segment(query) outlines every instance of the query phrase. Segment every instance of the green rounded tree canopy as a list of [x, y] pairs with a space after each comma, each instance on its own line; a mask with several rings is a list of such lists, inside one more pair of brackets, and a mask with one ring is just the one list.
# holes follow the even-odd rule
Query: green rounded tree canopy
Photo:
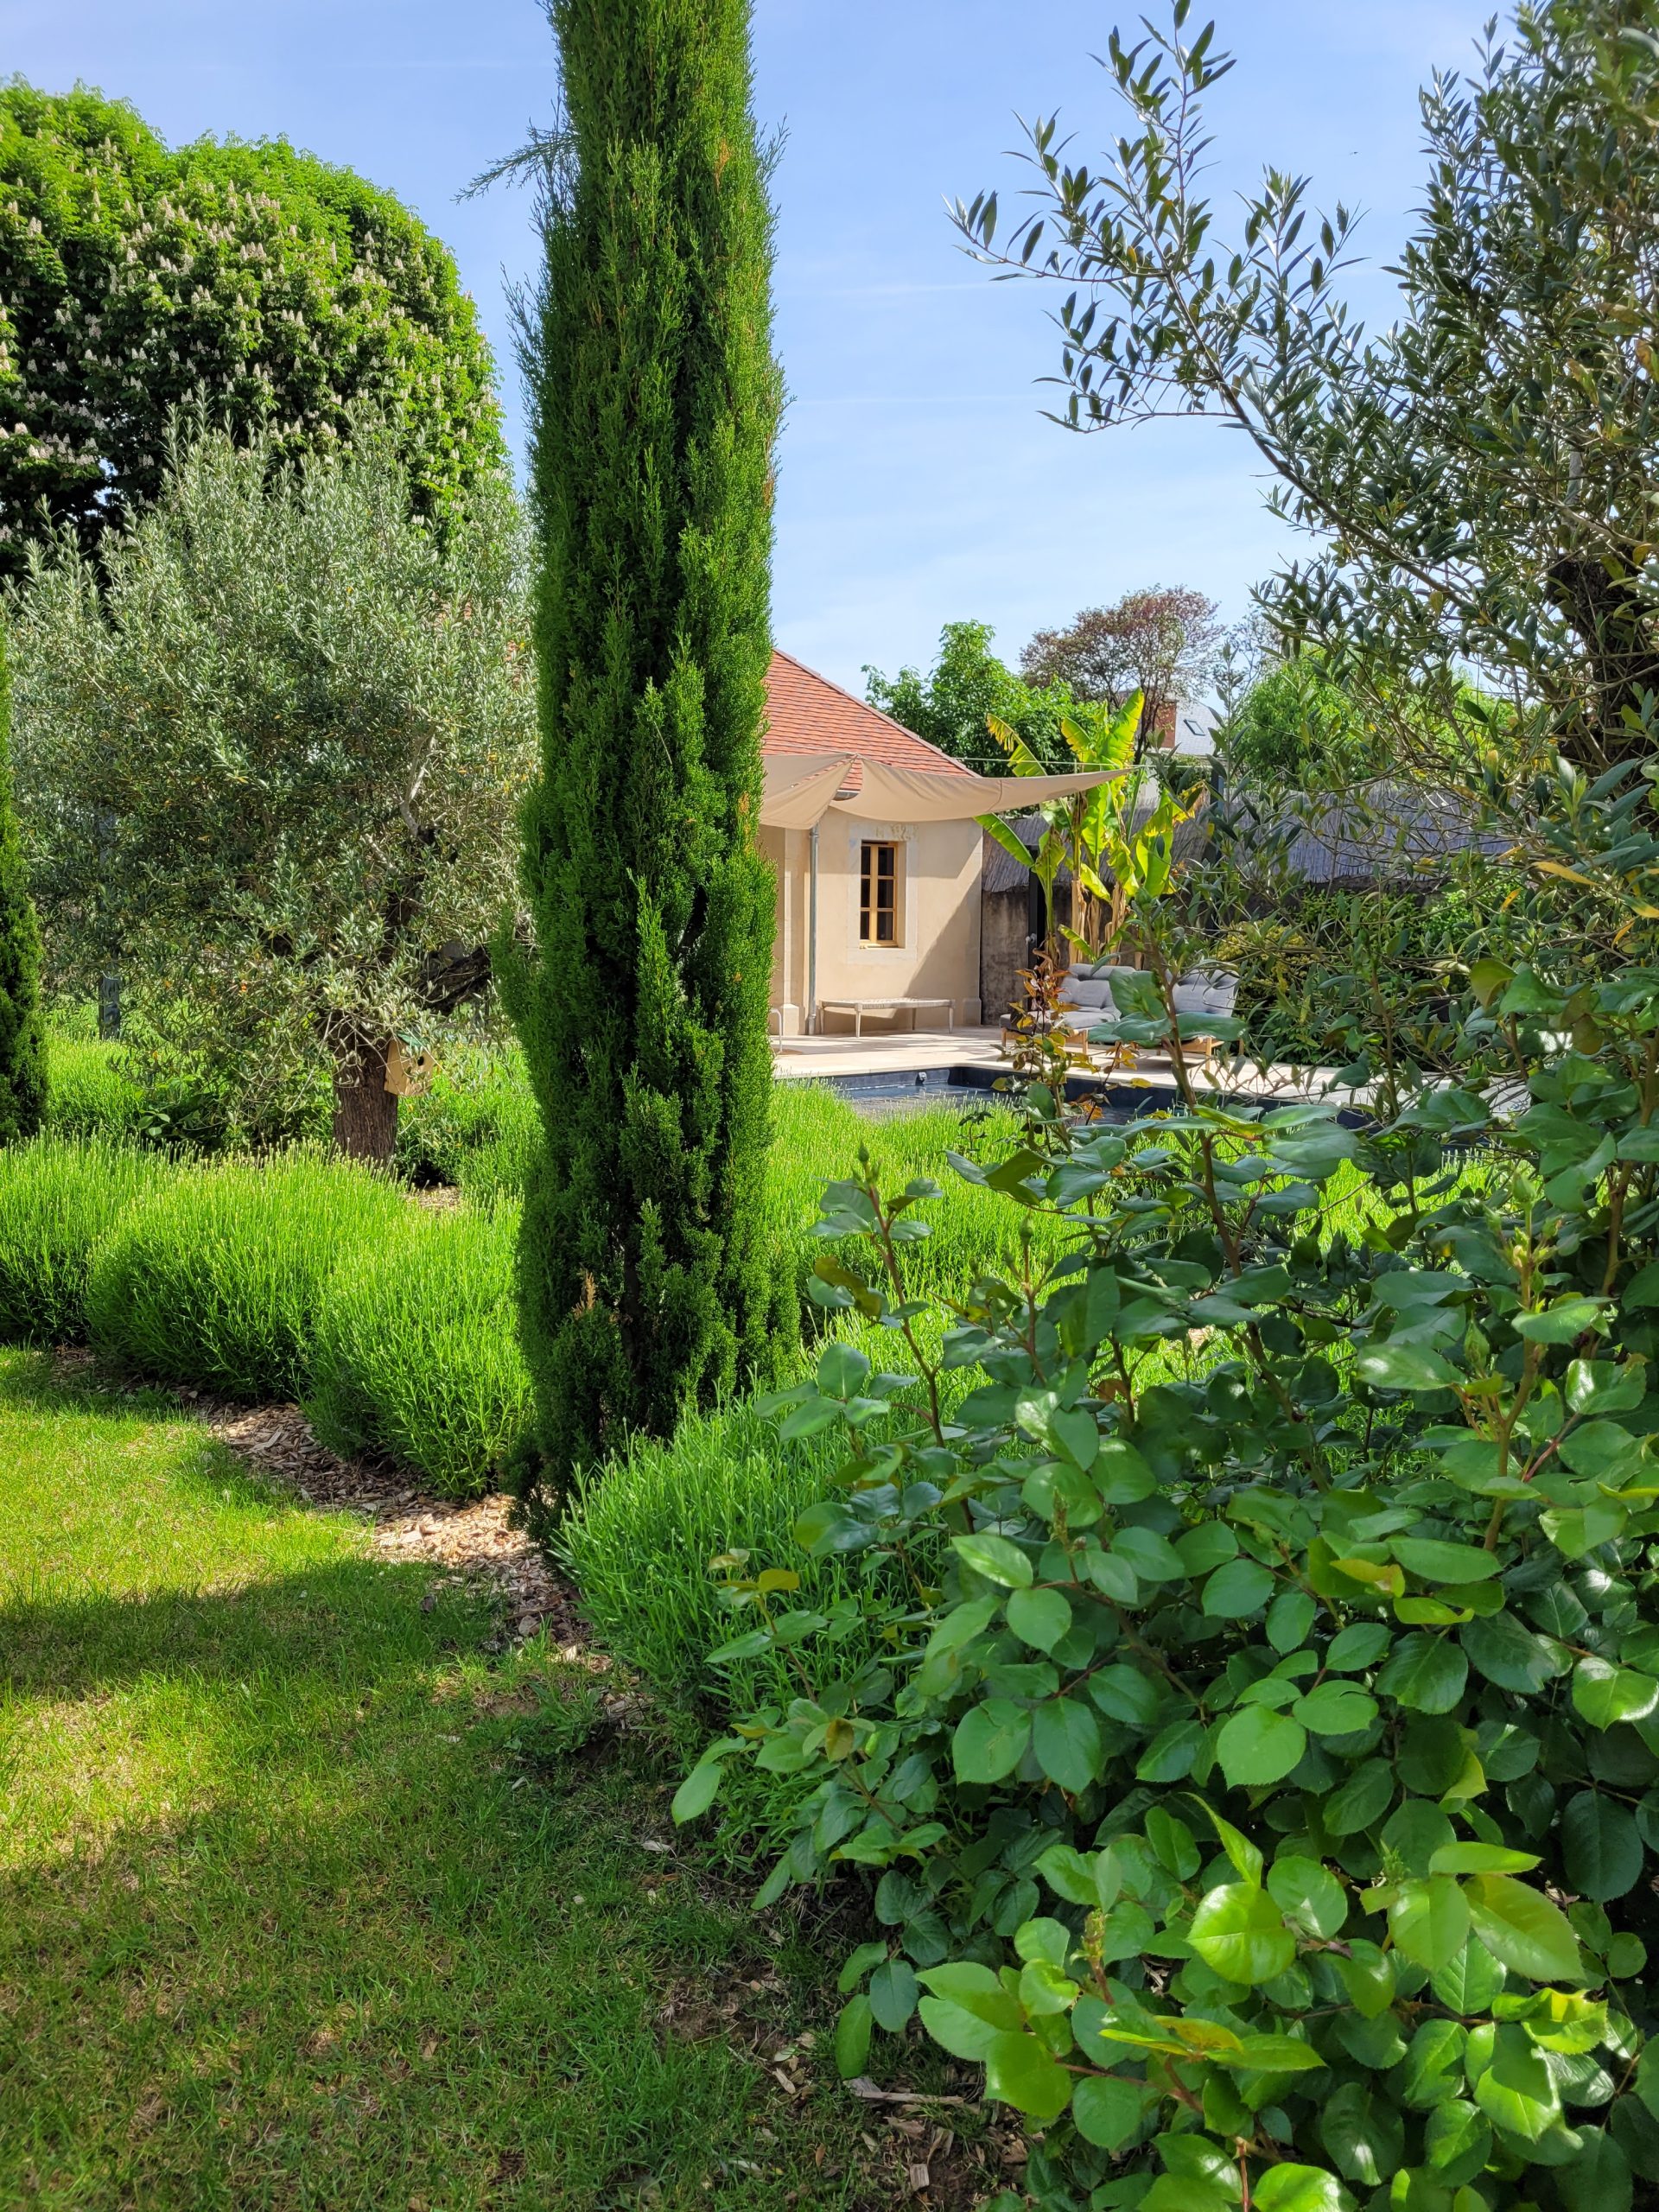
[[86, 547], [154, 499], [163, 479], [168, 423], [177, 410], [195, 408], [212, 428], [274, 429], [296, 449], [340, 435], [354, 405], [368, 399], [395, 423], [418, 501], [432, 512], [503, 451], [489, 349], [448, 250], [393, 195], [281, 142], [199, 142], [170, 150], [130, 106], [85, 89], [54, 97], [17, 81], [0, 89], [0, 575], [22, 570], [29, 541], [68, 525]]

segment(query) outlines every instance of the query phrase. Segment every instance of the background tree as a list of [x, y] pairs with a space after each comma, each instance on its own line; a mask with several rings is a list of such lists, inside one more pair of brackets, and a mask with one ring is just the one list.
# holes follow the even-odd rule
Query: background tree
[[535, 924], [535, 953], [511, 974], [510, 997], [543, 1118], [544, 1147], [529, 1179], [522, 1244], [522, 1331], [535, 1386], [541, 1484], [597, 1459], [629, 1428], [668, 1432], [683, 1407], [767, 1364], [777, 1284], [763, 1218], [771, 1072], [766, 1028], [775, 887], [757, 839], [769, 615], [772, 457], [781, 389], [770, 349], [771, 214], [751, 111], [747, 0], [551, 0], [567, 112], [543, 172], [543, 276], [525, 347], [533, 416], [542, 772], [526, 813], [524, 880]]
[[1269, 594], [1281, 627], [1323, 647], [1332, 670], [1395, 722], [1403, 752], [1422, 746], [1396, 707], [1444, 695], [1428, 729], [1452, 722], [1468, 667], [1510, 702], [1505, 765], [1523, 763], [1529, 735], [1595, 770], [1654, 749], [1653, 690], [1659, 679], [1659, 398], [1651, 331], [1659, 248], [1659, 16], [1652, 0], [1541, 0], [1516, 10], [1510, 37], [1488, 40], [1471, 79], [1438, 76], [1422, 97], [1429, 174], [1419, 226], [1402, 257], [1400, 320], [1382, 336], [1366, 338], [1337, 289], [1354, 240], [1350, 211], [1315, 213], [1302, 180], [1269, 170], [1231, 245], [1196, 186], [1205, 144], [1201, 95], [1232, 63], [1213, 49], [1213, 24], [1187, 40], [1188, 0], [1176, 0], [1170, 33], [1110, 40], [1106, 60], [1130, 124], [1102, 170], [1070, 159], [1050, 118], [1030, 131], [1038, 211], [1001, 245], [995, 193], [957, 211], [969, 243], [989, 261], [1058, 281], [1065, 423], [1082, 430], [1165, 414], [1216, 416], [1243, 430], [1277, 480], [1276, 505], [1316, 546]]
[[69, 525], [87, 550], [159, 494], [172, 413], [185, 403], [241, 438], [260, 428], [287, 454], [340, 436], [365, 396], [392, 425], [416, 508], [432, 512], [503, 456], [489, 351], [448, 250], [392, 195], [280, 142], [165, 145], [129, 106], [86, 89], [53, 97], [16, 80], [0, 92], [0, 575], [22, 573], [27, 543]]
[[[355, 423], [352, 445], [285, 466], [274, 437], [213, 435], [175, 456], [161, 499], [127, 531], [105, 533], [99, 563], [69, 548], [50, 559], [37, 548], [15, 621], [19, 793], [38, 854], [37, 884], [60, 975], [89, 983], [111, 938], [122, 946], [128, 993], [163, 1033], [192, 1043], [234, 1080], [249, 1111], [322, 1063], [333, 1075], [336, 1141], [348, 1154], [385, 1158], [396, 1136], [397, 1096], [386, 1089], [389, 1058], [420, 1044], [488, 970], [482, 945], [499, 912], [533, 749], [520, 531], [510, 487], [496, 473], [455, 493], [454, 529], [442, 533], [411, 513], [410, 475], [386, 438]], [[99, 832], [111, 817], [121, 827], [112, 846]]]
[[909, 665], [890, 678], [868, 664], [864, 669], [868, 700], [907, 728], [981, 772], [1003, 773], [1003, 755], [987, 729], [987, 717], [993, 715], [1013, 729], [1048, 772], [1065, 772], [1076, 767], [1060, 728], [1075, 702], [1065, 684], [1028, 683], [1006, 665], [992, 651], [993, 627], [973, 620], [944, 624], [933, 667], [926, 673]]
[[1364, 722], [1348, 692], [1332, 680], [1322, 661], [1315, 655], [1293, 655], [1273, 661], [1248, 689], [1223, 723], [1217, 741], [1230, 770], [1255, 784], [1299, 785], [1361, 774], [1376, 764], [1376, 752]]
[[4, 632], [0, 628], [0, 1144], [32, 1135], [38, 1127], [48, 1091], [45, 1044], [39, 996], [40, 944], [13, 803], [10, 754], [10, 685]]
[[1210, 684], [1223, 634], [1216, 603], [1198, 591], [1181, 587], [1154, 587], [1126, 594], [1111, 606], [1084, 609], [1066, 629], [1038, 632], [1021, 655], [1021, 671], [1028, 683], [1039, 687], [1065, 686], [1074, 697], [1119, 709], [1138, 690], [1143, 697], [1137, 752], [1144, 752], [1173, 732], [1173, 713], [1178, 700], [1193, 696]]

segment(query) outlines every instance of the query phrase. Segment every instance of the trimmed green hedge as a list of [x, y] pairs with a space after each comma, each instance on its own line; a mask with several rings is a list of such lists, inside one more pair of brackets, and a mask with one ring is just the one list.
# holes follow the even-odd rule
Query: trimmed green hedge
[[[448, 1495], [474, 1495], [501, 1481], [524, 1427], [529, 1398], [514, 1308], [517, 1201], [507, 1198], [532, 1103], [513, 1054], [463, 1054], [406, 1116], [400, 1165], [418, 1178], [460, 1181], [467, 1198], [454, 1211], [429, 1212], [392, 1184], [309, 1152], [197, 1162], [115, 1136], [149, 1128], [149, 1107], [113, 1046], [60, 1037], [54, 1040], [54, 1111], [66, 1131], [0, 1154], [0, 1339], [40, 1343], [86, 1340], [119, 1371], [249, 1397], [298, 1396], [333, 1449], [393, 1456]], [[1018, 1224], [992, 1195], [948, 1175], [942, 1155], [1007, 1137], [1014, 1123], [1001, 1112], [979, 1123], [939, 1106], [874, 1125], [823, 1085], [777, 1085], [766, 1233], [791, 1254], [810, 1330], [820, 1333], [829, 1318], [804, 1300], [817, 1245], [810, 1232], [822, 1187], [866, 1141], [888, 1175], [941, 1173], [946, 1193], [932, 1208], [936, 1235], [909, 1255], [918, 1294], [959, 1289], [982, 1267], [1017, 1257]], [[766, 1503], [758, 1544], [788, 1535], [769, 1501], [766, 1463], [728, 1465], [726, 1440], [748, 1417], [734, 1412], [687, 1424], [675, 1446], [632, 1455], [603, 1478], [620, 1486], [612, 1507], [591, 1487], [580, 1509], [594, 1575], [602, 1543], [614, 1538], [620, 1574], [636, 1548], [625, 1533], [628, 1511], [667, 1516], [650, 1542], [663, 1570], [687, 1579], [639, 1663], [667, 1688], [684, 1689], [699, 1673], [719, 1624], [706, 1567], [710, 1552], [746, 1541], [749, 1504]]]
[[529, 1381], [517, 1338], [513, 1291], [518, 1208], [505, 1205], [490, 1211], [414, 1210], [394, 1232], [350, 1249], [327, 1280], [315, 1323], [304, 1408], [321, 1441], [344, 1454], [380, 1450], [421, 1469], [442, 1492], [460, 1497], [500, 1480], [530, 1414]]
[[48, 1032], [48, 1091], [42, 1133], [64, 1138], [94, 1138], [118, 1142], [136, 1135], [145, 1108], [143, 1090], [122, 1065], [118, 1045], [91, 1039], [73, 1038]]
[[86, 1332], [86, 1292], [96, 1251], [130, 1210], [158, 1189], [168, 1171], [159, 1159], [99, 1138], [72, 1142], [48, 1135], [28, 1146], [0, 1149], [0, 1340], [48, 1345], [82, 1341]]
[[125, 1217], [95, 1255], [86, 1300], [89, 1338], [99, 1357], [117, 1370], [252, 1397], [297, 1396], [304, 1387], [315, 1325], [328, 1275], [344, 1255], [369, 1235], [386, 1236], [398, 1220], [403, 1200], [390, 1185], [359, 1169], [300, 1154], [257, 1164], [240, 1160], [175, 1171], [154, 1197]]

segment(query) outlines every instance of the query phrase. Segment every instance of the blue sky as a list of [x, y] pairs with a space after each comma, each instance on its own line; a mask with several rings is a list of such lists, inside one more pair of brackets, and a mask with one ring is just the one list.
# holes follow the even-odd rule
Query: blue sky
[[[1015, 116], [1057, 108], [1092, 158], [1116, 125], [1104, 75], [1089, 59], [1136, 10], [1085, 0], [756, 0], [757, 99], [762, 121], [788, 132], [779, 176], [778, 341], [791, 397], [781, 458], [774, 620], [780, 645], [859, 690], [861, 667], [927, 659], [942, 622], [969, 614], [993, 623], [1010, 658], [1031, 632], [1139, 584], [1185, 582], [1208, 591], [1235, 617], [1286, 545], [1243, 444], [1216, 426], [1173, 423], [1079, 439], [1042, 420], [1039, 379], [1055, 363], [1039, 289], [990, 282], [957, 251], [942, 201], [993, 183], [1014, 191]], [[457, 205], [457, 190], [549, 110], [554, 85], [550, 36], [533, 0], [0, 0], [6, 64], [52, 90], [80, 79], [130, 99], [165, 137], [282, 135], [397, 191], [450, 243], [496, 345], [515, 433], [519, 418], [503, 288], [530, 255], [526, 200], [512, 191]], [[1489, 0], [1216, 0], [1220, 39], [1240, 60], [1212, 99], [1217, 194], [1233, 194], [1268, 161], [1312, 175], [1323, 201], [1341, 197], [1369, 211], [1362, 240], [1374, 263], [1387, 263], [1405, 230], [1421, 175], [1415, 89], [1435, 66], [1464, 66]], [[1387, 283], [1375, 268], [1355, 272], [1354, 292], [1386, 320]]]

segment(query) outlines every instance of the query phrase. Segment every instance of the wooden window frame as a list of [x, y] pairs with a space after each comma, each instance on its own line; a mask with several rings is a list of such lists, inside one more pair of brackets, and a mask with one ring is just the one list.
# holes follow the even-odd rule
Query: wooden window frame
[[860, 863], [859, 939], [861, 949], [895, 950], [902, 944], [901, 868], [901, 844], [898, 840], [861, 840]]

